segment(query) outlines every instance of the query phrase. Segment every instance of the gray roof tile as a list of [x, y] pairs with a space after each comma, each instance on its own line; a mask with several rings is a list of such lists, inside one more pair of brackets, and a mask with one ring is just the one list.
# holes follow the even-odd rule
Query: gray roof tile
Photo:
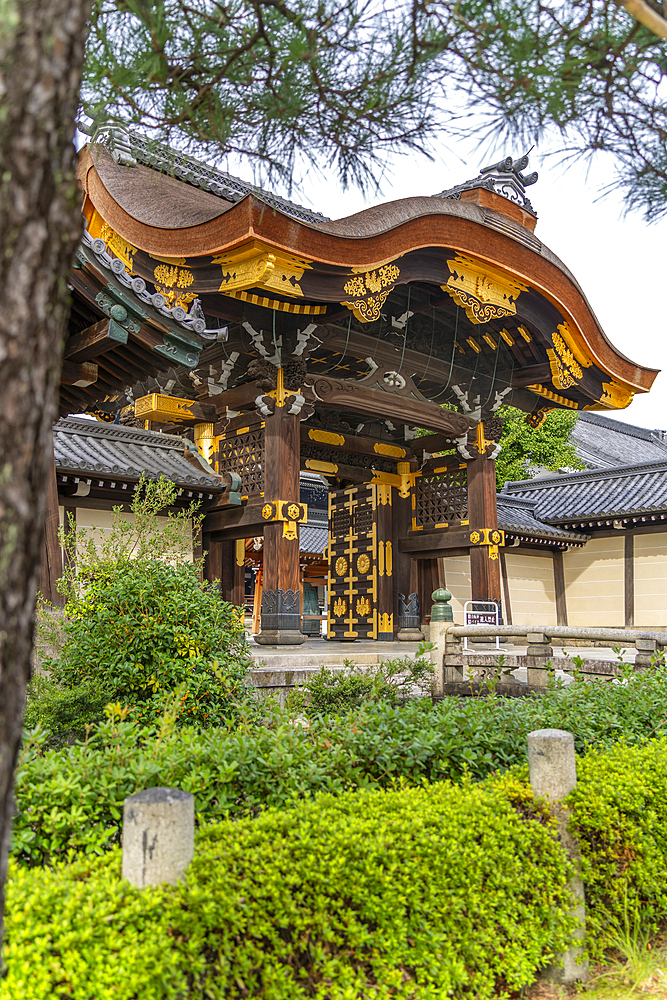
[[498, 497], [499, 504], [522, 499], [534, 502], [535, 514], [540, 520], [568, 524], [604, 518], [608, 520], [667, 511], [667, 461], [630, 465], [614, 469], [596, 470], [541, 478], [534, 480], [506, 483]]
[[106, 477], [115, 476], [125, 480], [138, 480], [143, 472], [150, 479], [164, 475], [178, 485], [208, 492], [223, 492], [226, 488], [223, 482], [200, 456], [196, 455], [201, 471], [187, 461], [184, 454], [185, 449], [192, 451], [191, 443], [176, 435], [169, 435], [121, 425], [99, 423], [85, 418], [70, 417], [59, 421], [54, 426], [54, 448], [56, 468], [60, 472], [69, 472], [83, 476], [92, 474]]
[[588, 536], [580, 533], [552, 526], [538, 519], [535, 515], [536, 501], [521, 498], [513, 496], [509, 497], [498, 494], [498, 526], [508, 533], [524, 537], [532, 537], [552, 539], [555, 541], [571, 543], [582, 543], [588, 541]]

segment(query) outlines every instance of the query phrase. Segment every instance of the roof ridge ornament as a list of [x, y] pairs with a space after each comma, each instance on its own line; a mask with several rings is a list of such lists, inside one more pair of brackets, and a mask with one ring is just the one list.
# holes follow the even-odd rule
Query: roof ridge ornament
[[512, 155], [480, 169], [480, 173], [476, 177], [432, 196], [460, 201], [461, 193], [479, 188], [484, 188], [513, 202], [536, 217], [537, 213], [526, 195], [526, 188], [538, 181], [538, 172], [533, 172], [527, 175], [523, 173], [529, 162], [529, 154], [527, 153], [514, 161]]

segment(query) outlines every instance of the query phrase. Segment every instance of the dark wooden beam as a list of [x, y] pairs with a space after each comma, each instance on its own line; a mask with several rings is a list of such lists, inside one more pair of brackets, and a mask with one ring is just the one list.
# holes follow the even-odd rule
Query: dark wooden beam
[[63, 361], [62, 365], [61, 378], [62, 384], [67, 385], [83, 387], [96, 383], [98, 380], [98, 365], [91, 362], [76, 363], [71, 361]]
[[552, 376], [551, 369], [549, 364], [542, 364], [532, 365], [514, 369], [512, 377], [512, 387], [520, 388], [535, 384], [550, 382]]
[[[241, 507], [235, 507], [228, 510], [218, 510], [207, 513], [202, 526], [205, 533], [213, 534], [228, 537], [253, 537], [257, 535], [262, 535], [266, 521], [260, 516], [264, 500], [260, 498]], [[241, 534], [236, 533], [239, 530]]]
[[40, 579], [39, 588], [42, 596], [56, 606], [63, 606], [63, 597], [58, 593], [56, 585], [62, 574], [62, 554], [58, 536], [59, 520], [59, 504], [56, 477], [55, 460], [52, 458], [48, 475], [46, 512], [44, 532], [42, 542], [40, 568]]
[[634, 534], [626, 531], [625, 538], [624, 565], [624, 595], [625, 617], [625, 627], [628, 628], [634, 627], [634, 607], [635, 603], [634, 592]]
[[120, 344], [128, 344], [129, 332], [112, 319], [104, 319], [94, 324], [81, 332], [69, 337], [65, 344], [64, 353], [64, 358], [76, 362], [83, 362], [88, 361], [116, 347]]
[[553, 563], [555, 594], [557, 625], [568, 625], [564, 569], [563, 552], [556, 549], [553, 553]]
[[399, 552], [411, 553], [417, 558], [429, 558], [436, 554], [444, 556], [450, 554], [450, 549], [463, 549], [467, 552], [473, 547], [470, 542], [470, 527], [463, 530], [454, 530], [444, 529], [434, 532], [412, 532], [405, 537], [398, 539]]

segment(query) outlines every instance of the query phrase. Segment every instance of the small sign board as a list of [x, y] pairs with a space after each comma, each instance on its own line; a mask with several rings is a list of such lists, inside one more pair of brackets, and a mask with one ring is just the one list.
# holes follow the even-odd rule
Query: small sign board
[[[467, 601], [464, 605], [464, 626], [481, 625], [499, 625], [499, 619], [500, 615], [498, 602]], [[464, 636], [463, 648], [463, 652], [471, 652], [468, 646], [468, 638]], [[496, 635], [495, 640], [495, 647], [500, 650], [500, 639]]]

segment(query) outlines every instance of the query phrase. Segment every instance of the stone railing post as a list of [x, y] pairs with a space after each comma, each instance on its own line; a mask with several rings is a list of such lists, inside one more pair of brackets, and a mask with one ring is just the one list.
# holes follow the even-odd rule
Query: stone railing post
[[570, 886], [574, 899], [573, 912], [581, 924], [574, 933], [575, 942], [571, 948], [556, 957], [554, 964], [547, 968], [545, 975], [550, 979], [564, 984], [586, 979], [588, 972], [588, 962], [583, 956], [583, 946], [585, 935], [585, 902], [584, 887], [579, 874], [579, 850], [568, 828], [570, 811], [562, 805], [562, 801], [577, 785], [576, 763], [573, 734], [552, 728], [531, 732], [527, 738], [530, 784], [536, 797], [546, 798], [550, 803], [556, 820], [559, 839], [573, 862], [577, 873], [571, 879]]
[[124, 799], [123, 829], [122, 876], [138, 888], [163, 884], [176, 884], [194, 857], [194, 795], [181, 790], [161, 787], [155, 787], [140, 792]]
[[658, 645], [657, 641], [652, 639], [643, 639], [639, 638], [635, 642], [637, 652], [635, 658], [635, 666], [650, 666], [652, 661], [652, 657], [656, 656]]
[[539, 632], [528, 632], [527, 637], [527, 649], [526, 654], [528, 658], [527, 671], [527, 682], [530, 687], [546, 687], [547, 679], [546, 663], [553, 657], [553, 649], [546, 634]]

